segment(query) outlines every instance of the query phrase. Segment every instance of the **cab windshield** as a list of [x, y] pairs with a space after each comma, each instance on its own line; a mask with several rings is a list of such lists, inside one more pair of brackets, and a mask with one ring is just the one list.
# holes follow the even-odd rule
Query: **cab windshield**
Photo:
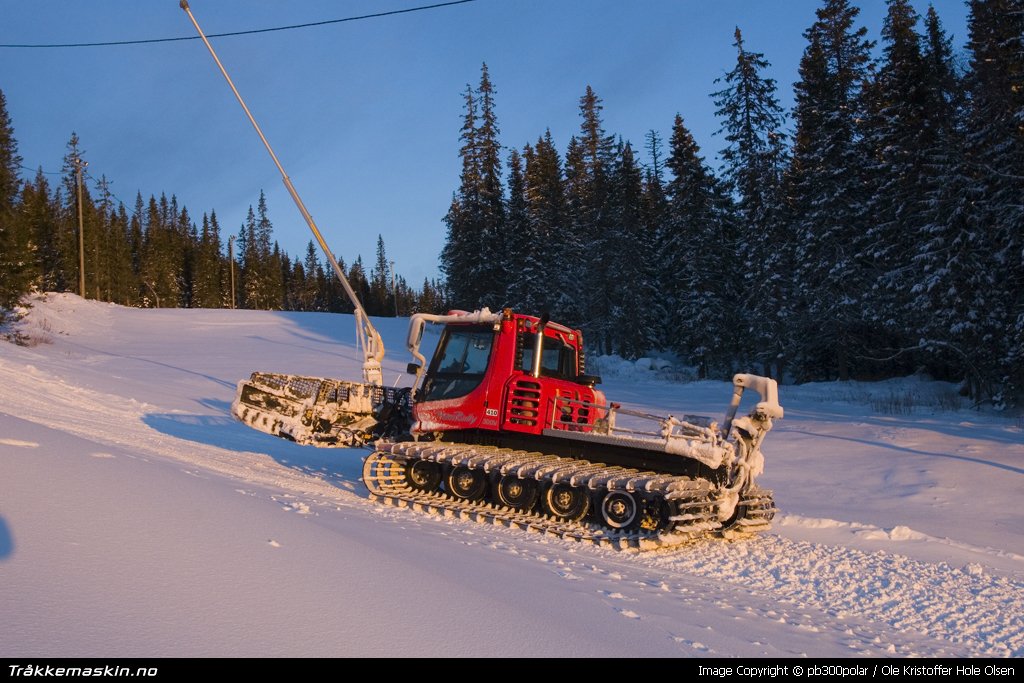
[[424, 387], [424, 400], [428, 401], [449, 399], [464, 396], [480, 385], [483, 380], [489, 361], [495, 334], [491, 326], [472, 326], [456, 327], [452, 326], [444, 331], [431, 365], [429, 375]]

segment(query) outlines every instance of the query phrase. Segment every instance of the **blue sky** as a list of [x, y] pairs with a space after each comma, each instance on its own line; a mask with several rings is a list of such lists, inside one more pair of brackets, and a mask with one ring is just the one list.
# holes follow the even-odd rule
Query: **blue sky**
[[[765, 53], [788, 108], [805, 30], [814, 20], [820, 0], [479, 0], [468, 4], [423, 12], [291, 31], [216, 39], [214, 45], [331, 246], [349, 262], [359, 253], [371, 263], [380, 233], [399, 272], [415, 285], [437, 274], [437, 258], [444, 241], [443, 217], [459, 180], [458, 138], [465, 85], [478, 83], [481, 62], [487, 62], [497, 90], [497, 112], [503, 145], [520, 147], [550, 128], [561, 151], [579, 127], [578, 100], [588, 83], [604, 101], [605, 128], [642, 148], [645, 132], [654, 128], [666, 139], [675, 113], [681, 113], [710, 161], [722, 146], [710, 93], [719, 88], [712, 82], [734, 65], [733, 30], [740, 26], [748, 49]], [[136, 194], [174, 193], [195, 218], [215, 208], [225, 233], [236, 231], [262, 188], [266, 191], [276, 237], [291, 255], [301, 255], [310, 236], [273, 166], [206, 51], [198, 40], [150, 45], [48, 50], [0, 49], [0, 78], [25, 166], [58, 172], [70, 132], [77, 131], [92, 175], [113, 179], [112, 191], [131, 208]], [[62, 43], [187, 36], [195, 33], [176, 0], [0, 1], [0, 43]], [[191, 8], [207, 34], [303, 23], [430, 4], [428, 0], [273, 1], [269, 0], [192, 0]], [[961, 0], [933, 1], [958, 50], [966, 40], [966, 6]], [[883, 0], [860, 0], [861, 22], [877, 41], [886, 9]], [[929, 3], [913, 2], [922, 14]]]

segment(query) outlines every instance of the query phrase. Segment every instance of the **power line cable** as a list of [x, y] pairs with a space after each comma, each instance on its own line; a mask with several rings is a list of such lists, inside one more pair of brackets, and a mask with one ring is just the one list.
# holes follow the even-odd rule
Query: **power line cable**
[[[19, 165], [20, 168], [35, 173], [41, 172], [46, 175], [51, 175], [62, 176], [66, 174], [62, 172], [45, 171], [41, 168], [31, 168], [24, 165]], [[114, 193], [107, 187], [107, 191], [110, 195], [112, 197], [120, 203], [127, 205], [123, 200]], [[90, 173], [86, 171], [84, 174], [85, 177], [97, 183], [102, 182]], [[107, 179], [108, 186], [114, 181]]]
[[63, 172], [55, 172], [43, 171], [41, 167], [37, 168], [31, 168], [23, 165], [19, 165], [20, 168], [34, 173], [38, 172], [42, 172], [43, 174], [50, 175], [63, 175]]
[[[478, 0], [452, 0], [447, 2], [357, 16], [292, 25], [232, 32], [207, 34], [207, 38], [238, 36], [306, 28], [416, 12], [475, 2]], [[44, 44], [0, 44], [0, 48], [75, 48], [132, 45], [198, 40], [199, 36], [183, 36], [177, 37], [85, 43]]]
[[[114, 181], [107, 179], [104, 174], [103, 180], [106, 184], [105, 191], [121, 205], [126, 207], [129, 205], [108, 188]], [[99, 188], [99, 183], [102, 181], [88, 172], [86, 172], [85, 176], [95, 182]]]

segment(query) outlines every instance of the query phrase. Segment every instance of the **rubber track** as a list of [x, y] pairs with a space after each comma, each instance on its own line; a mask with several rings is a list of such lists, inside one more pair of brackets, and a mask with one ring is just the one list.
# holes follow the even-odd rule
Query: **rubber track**
[[[653, 550], [687, 544], [720, 528], [714, 503], [708, 496], [714, 491], [709, 482], [678, 476], [603, 465], [581, 460], [493, 447], [429, 442], [377, 442], [377, 451], [366, 458], [363, 470], [363, 480], [373, 500], [388, 505], [519, 529], [591, 545], [621, 550]], [[676, 526], [666, 531], [617, 531], [595, 524], [569, 521], [551, 516], [524, 512], [494, 503], [456, 498], [442, 491], [426, 492], [411, 488], [405, 480], [406, 464], [415, 460], [469, 467], [492, 473], [554, 483], [566, 483], [592, 489], [655, 493], [673, 501], [678, 511], [671, 517]], [[728, 538], [745, 537], [768, 528], [775, 511], [770, 492], [756, 487], [740, 502], [748, 508], [747, 516], [722, 535]]]

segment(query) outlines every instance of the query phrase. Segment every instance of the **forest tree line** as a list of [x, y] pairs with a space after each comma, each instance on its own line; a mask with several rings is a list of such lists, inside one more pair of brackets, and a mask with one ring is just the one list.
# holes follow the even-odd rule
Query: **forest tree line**
[[[796, 381], [888, 377], [924, 370], [936, 377], [960, 381], [976, 401], [1019, 402], [1024, 383], [1024, 0], [969, 0], [968, 38], [960, 59], [932, 6], [920, 17], [907, 0], [889, 0], [878, 55], [850, 0], [824, 0], [808, 30], [791, 111], [782, 110], [765, 55], [748, 48], [738, 27], [735, 34], [736, 61], [711, 92], [721, 125], [720, 167], [712, 168], [679, 114], [666, 141], [652, 129], [639, 147], [603, 129], [601, 98], [588, 86], [580, 101], [581, 129], [561, 151], [549, 131], [523, 146], [501, 146], [494, 86], [485, 65], [478, 86], [464, 91], [460, 181], [445, 219], [448, 237], [440, 259], [445, 282], [425, 281], [418, 291], [391, 274], [382, 239], [368, 273], [360, 257], [344, 268], [371, 315], [485, 306], [539, 312], [584, 329], [591, 349], [632, 357], [670, 350], [711, 378], [749, 369]], [[83, 195], [86, 296], [132, 306], [228, 307], [232, 300], [227, 242], [214, 210], [196, 219], [174, 198], [137, 196], [131, 209], [111, 195], [107, 179], [89, 176]], [[57, 182], [41, 171], [25, 181], [13, 129], [0, 91], [0, 310], [10, 308], [26, 290], [78, 291], [77, 203], [73, 159], [82, 155], [74, 135]], [[278, 248], [262, 195], [235, 236], [235, 306], [345, 312], [352, 309], [312, 244], [295, 258]]]
[[[112, 195], [107, 177], [88, 174], [82, 179], [82, 211], [85, 297], [128, 306], [214, 308], [234, 307], [270, 310], [350, 312], [354, 309], [325, 259], [310, 240], [302, 257], [291, 257], [273, 238], [273, 228], [263, 192], [233, 237], [223, 233], [215, 209], [195, 219], [175, 198], [137, 195], [131, 209]], [[71, 134], [62, 170], [55, 184], [41, 167], [30, 180], [20, 180], [23, 170], [4, 96], [0, 90], [0, 312], [10, 309], [27, 291], [81, 291], [78, 221], [78, 186], [75, 160], [84, 157], [77, 135]], [[379, 235], [375, 260], [368, 271], [360, 255], [348, 266], [340, 255], [335, 256], [370, 316], [409, 315], [416, 311], [438, 312], [445, 307], [443, 287], [426, 279], [418, 290], [392, 271], [383, 240]], [[235, 286], [232, 292], [232, 254]]]
[[499, 141], [495, 87], [484, 64], [478, 87], [466, 86], [461, 137], [462, 172], [448, 214], [442, 265], [452, 303], [461, 308], [510, 306], [528, 312], [549, 311], [553, 318], [583, 328], [591, 348], [632, 358], [657, 350], [670, 350], [711, 378], [751, 369], [792, 380], [875, 379], [923, 370], [938, 378], [960, 381], [975, 401], [1018, 402], [1024, 391], [1024, 0], [970, 0], [966, 58], [960, 60], [933, 6], [921, 18], [907, 0], [888, 0], [878, 57], [849, 0], [824, 0], [805, 36], [792, 112], [782, 110], [765, 55], [748, 48], [738, 27], [734, 35], [737, 59], [711, 93], [721, 127], [720, 169], [710, 167], [681, 116], [676, 116], [667, 142], [653, 129], [639, 148], [603, 129], [601, 98], [588, 86], [580, 101], [581, 128], [561, 153], [549, 130], [522, 147], [504, 148]]

